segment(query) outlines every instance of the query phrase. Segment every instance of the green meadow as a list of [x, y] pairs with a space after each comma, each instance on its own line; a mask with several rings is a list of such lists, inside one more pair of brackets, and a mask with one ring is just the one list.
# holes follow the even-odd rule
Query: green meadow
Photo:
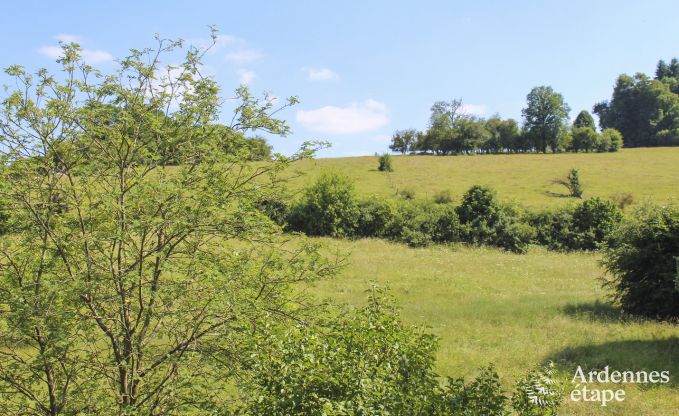
[[495, 249], [458, 246], [436, 246], [415, 249], [399, 244], [372, 239], [353, 241], [324, 239], [330, 248], [347, 254], [349, 264], [336, 279], [319, 283], [315, 288], [315, 294], [359, 306], [363, 304], [366, 290], [372, 282], [389, 287], [400, 305], [405, 321], [426, 326], [440, 338], [437, 368], [440, 375], [473, 377], [479, 367], [493, 362], [506, 387], [532, 366], [552, 360], [556, 363], [568, 387], [578, 364], [586, 370], [602, 368], [607, 365], [617, 370], [669, 370], [672, 378], [670, 385], [641, 388], [625, 384], [626, 401], [616, 405], [609, 404], [604, 408], [592, 403], [582, 403], [578, 406], [567, 400], [562, 414], [595, 415], [676, 415], [679, 403], [679, 326], [625, 317], [607, 304], [609, 294], [601, 288], [600, 279], [604, 277], [597, 254], [589, 253], [562, 254], [536, 248], [524, 255], [508, 253]]
[[[557, 253], [535, 247], [524, 255], [508, 253], [498, 249], [458, 245], [415, 248], [380, 240], [356, 240], [322, 239], [329, 247], [347, 255], [347, 265], [336, 279], [318, 283], [314, 290], [317, 295], [357, 306], [363, 304], [366, 290], [372, 282], [391, 288], [406, 321], [425, 326], [440, 338], [437, 368], [440, 375], [473, 377], [478, 367], [493, 363], [506, 387], [533, 366], [550, 361], [555, 361], [567, 389], [578, 365], [587, 371], [607, 366], [619, 370], [670, 370], [671, 383], [660, 386], [623, 385], [627, 395], [624, 402], [603, 407], [598, 404], [566, 401], [562, 414], [593, 415], [676, 415], [679, 405], [679, 326], [624, 316], [610, 304], [610, 293], [601, 286], [606, 276], [597, 253]], [[376, 157], [363, 157], [309, 160], [295, 165], [302, 175], [292, 180], [291, 188], [298, 190], [326, 169], [342, 172], [352, 178], [359, 194], [395, 197], [397, 191], [406, 188], [414, 190], [417, 198], [429, 198], [439, 191], [449, 190], [456, 200], [473, 184], [489, 185], [497, 191], [500, 199], [534, 209], [556, 207], [574, 201], [559, 195], [564, 191], [550, 182], [553, 177], [564, 176], [573, 166], [579, 170], [585, 186], [585, 197], [607, 197], [618, 192], [632, 193], [636, 204], [646, 201], [664, 203], [679, 198], [679, 148], [632, 149], [610, 154], [552, 154], [452, 156], [398, 156], [394, 158], [394, 173], [378, 172]]]
[[354, 181], [358, 194], [392, 196], [403, 189], [414, 190], [416, 198], [429, 198], [441, 191], [448, 191], [458, 200], [467, 189], [476, 184], [490, 186], [496, 190], [500, 199], [506, 202], [513, 202], [531, 208], [549, 208], [571, 203], [572, 199], [563, 197], [565, 189], [552, 183], [552, 179], [565, 177], [572, 167], [578, 169], [585, 191], [584, 197], [597, 196], [607, 198], [616, 193], [631, 193], [637, 202], [650, 201], [662, 203], [679, 198], [679, 148], [638, 148], [609, 153], [514, 154], [459, 156], [394, 156], [394, 172], [386, 174], [377, 170], [377, 158], [373, 156], [344, 158], [312, 159], [299, 162], [292, 169], [302, 174], [291, 179], [291, 188], [297, 189], [312, 181], [324, 170], [335, 170], [348, 176]]

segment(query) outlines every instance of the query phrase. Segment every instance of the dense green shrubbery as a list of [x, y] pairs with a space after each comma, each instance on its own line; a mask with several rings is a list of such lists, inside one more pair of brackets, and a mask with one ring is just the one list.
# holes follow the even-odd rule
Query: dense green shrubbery
[[613, 277], [609, 284], [615, 289], [615, 296], [621, 307], [626, 312], [655, 318], [668, 319], [679, 318], [679, 209], [672, 207], [643, 207], [625, 221], [609, 237], [608, 246], [604, 252], [604, 265]]
[[456, 208], [462, 227], [463, 241], [475, 244], [486, 244], [501, 247], [511, 251], [524, 252], [533, 237], [532, 229], [526, 224], [520, 222], [518, 213], [508, 207], [504, 207], [498, 202], [494, 192], [488, 188], [480, 186], [473, 186], [465, 194], [461, 205]]
[[390, 154], [387, 153], [382, 155], [378, 158], [378, 170], [384, 172], [392, 172], [393, 170], [393, 165], [392, 158]]
[[306, 190], [301, 201], [291, 207], [288, 223], [292, 230], [301, 231], [309, 235], [341, 237], [353, 235], [358, 215], [358, 208], [353, 185], [347, 177], [334, 173], [323, 173], [315, 183]]
[[[375, 197], [359, 200], [354, 195], [353, 188], [345, 177], [325, 174], [316, 183], [307, 189], [301, 201], [293, 205], [288, 215], [287, 222], [289, 230], [304, 232], [311, 235], [320, 235], [348, 237], [371, 237], [384, 238], [402, 242], [414, 247], [420, 247], [435, 243], [450, 243], [459, 242], [500, 247], [513, 252], [524, 252], [530, 244], [539, 244], [554, 250], [596, 250], [622, 218], [622, 211], [612, 202], [598, 198], [592, 198], [573, 208], [565, 208], [547, 212], [526, 212], [500, 203], [491, 189], [475, 185], [466, 192], [460, 205], [442, 204], [424, 200], [394, 200]], [[287, 212], [278, 202], [267, 201], [264, 212], [273, 211], [272, 216], [276, 222], [281, 223], [280, 214]]]
[[[244, 384], [245, 402], [238, 414], [256, 416], [319, 416], [374, 415], [409, 416], [416, 415], [439, 416], [462, 415], [476, 416], [480, 415], [497, 416], [510, 414], [510, 403], [500, 384], [498, 375], [492, 367], [483, 368], [473, 382], [450, 378], [442, 387], [434, 370], [437, 338], [417, 327], [403, 324], [392, 301], [374, 288], [365, 307], [359, 310], [340, 310], [338, 314], [327, 317], [317, 327], [301, 325], [280, 331], [272, 330], [260, 339], [252, 354], [249, 366], [251, 376]], [[560, 403], [560, 396], [544, 394], [525, 387], [527, 382], [532, 384], [539, 373], [533, 371], [520, 382], [512, 400], [517, 411], [530, 410], [553, 411]], [[543, 400], [544, 404], [529, 404], [536, 394]], [[524, 413], [529, 414], [555, 414], [551, 413]]]

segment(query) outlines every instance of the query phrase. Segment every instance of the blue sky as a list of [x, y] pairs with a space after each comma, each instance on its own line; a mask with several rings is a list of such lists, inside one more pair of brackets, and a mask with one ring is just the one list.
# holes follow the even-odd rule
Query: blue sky
[[333, 142], [333, 147], [322, 152], [321, 156], [363, 155], [386, 151], [391, 133], [400, 128], [426, 128], [431, 103], [461, 97], [468, 112], [487, 117], [496, 113], [519, 120], [527, 92], [536, 85], [550, 85], [564, 96], [572, 109], [571, 116], [610, 96], [615, 79], [620, 73], [653, 72], [657, 60], [679, 56], [679, 2], [669, 1], [400, 1], [138, 1], [3, 2], [0, 32], [3, 40], [0, 67], [19, 63], [30, 69], [50, 66], [59, 40], [77, 40], [85, 49], [86, 59], [105, 70], [115, 67], [111, 58], [124, 56], [129, 48], [153, 47], [153, 34], [196, 41], [209, 37], [208, 25], [216, 25], [223, 36], [218, 47], [205, 61], [227, 95], [243, 81], [257, 94], [267, 91], [277, 96], [298, 95], [302, 103], [281, 113], [294, 130], [288, 138], [272, 140], [276, 150], [291, 153], [305, 140], [318, 139]]

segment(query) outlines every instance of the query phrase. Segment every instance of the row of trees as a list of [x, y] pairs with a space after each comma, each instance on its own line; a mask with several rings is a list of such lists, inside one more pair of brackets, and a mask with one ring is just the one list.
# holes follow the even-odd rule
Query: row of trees
[[673, 58], [668, 65], [662, 59], [658, 63], [654, 78], [640, 72], [632, 76], [625, 74], [620, 75], [616, 81], [611, 99], [594, 105], [594, 112], [598, 115], [601, 128], [614, 128], [621, 132], [625, 139], [625, 146], [630, 147], [667, 146], [679, 146], [679, 60]]
[[442, 155], [450, 154], [552, 152], [572, 151], [599, 152], [616, 151], [623, 146], [622, 134], [613, 129], [606, 129], [599, 134], [596, 130], [593, 118], [586, 110], [581, 112], [572, 127], [566, 126], [570, 109], [561, 96], [550, 87], [542, 86], [533, 89], [527, 96], [527, 106], [523, 111], [523, 123], [521, 127], [514, 119], [502, 119], [497, 116], [485, 119], [464, 113], [461, 100], [439, 101], [432, 106], [429, 127], [424, 133], [412, 129], [397, 131], [392, 138], [390, 150], [403, 153], [430, 153]]

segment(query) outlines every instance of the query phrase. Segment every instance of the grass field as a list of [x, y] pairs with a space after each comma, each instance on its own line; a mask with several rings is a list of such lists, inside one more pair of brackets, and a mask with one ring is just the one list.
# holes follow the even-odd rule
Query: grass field
[[404, 318], [409, 322], [427, 325], [441, 340], [437, 369], [441, 375], [472, 377], [479, 366], [494, 362], [504, 383], [509, 387], [514, 379], [536, 364], [554, 360], [565, 379], [570, 380], [577, 365], [587, 369], [598, 369], [607, 365], [616, 370], [669, 370], [672, 380], [669, 385], [640, 388], [626, 383], [626, 401], [603, 408], [593, 403], [576, 405], [567, 401], [562, 414], [593, 415], [677, 415], [679, 403], [679, 327], [671, 324], [628, 319], [606, 304], [607, 293], [601, 288], [600, 279], [604, 274], [598, 263], [598, 255], [590, 253], [562, 254], [536, 249], [525, 255], [507, 253], [495, 249], [439, 246], [417, 249], [378, 240], [343, 241], [326, 239], [329, 246], [349, 254], [349, 265], [337, 279], [320, 283], [315, 288], [316, 294], [356, 305], [362, 304], [371, 280], [389, 287], [402, 308]]
[[359, 157], [307, 160], [296, 163], [295, 168], [306, 175], [292, 180], [291, 187], [297, 189], [312, 181], [324, 170], [334, 170], [344, 173], [354, 180], [358, 194], [392, 196], [399, 190], [412, 189], [419, 198], [431, 197], [438, 192], [448, 189], [457, 200], [470, 187], [475, 184], [488, 185], [497, 190], [499, 198], [504, 201], [512, 201], [527, 207], [553, 207], [573, 202], [571, 198], [560, 197], [565, 189], [551, 183], [552, 179], [566, 176], [571, 168], [578, 168], [585, 191], [584, 197], [598, 196], [607, 198], [616, 193], [625, 192], [632, 193], [637, 202], [648, 200], [662, 202], [679, 199], [679, 148], [645, 148], [641, 149], [627, 149], [614, 153], [587, 153], [451, 156], [394, 156], [394, 172], [388, 174], [377, 171], [377, 157]]

